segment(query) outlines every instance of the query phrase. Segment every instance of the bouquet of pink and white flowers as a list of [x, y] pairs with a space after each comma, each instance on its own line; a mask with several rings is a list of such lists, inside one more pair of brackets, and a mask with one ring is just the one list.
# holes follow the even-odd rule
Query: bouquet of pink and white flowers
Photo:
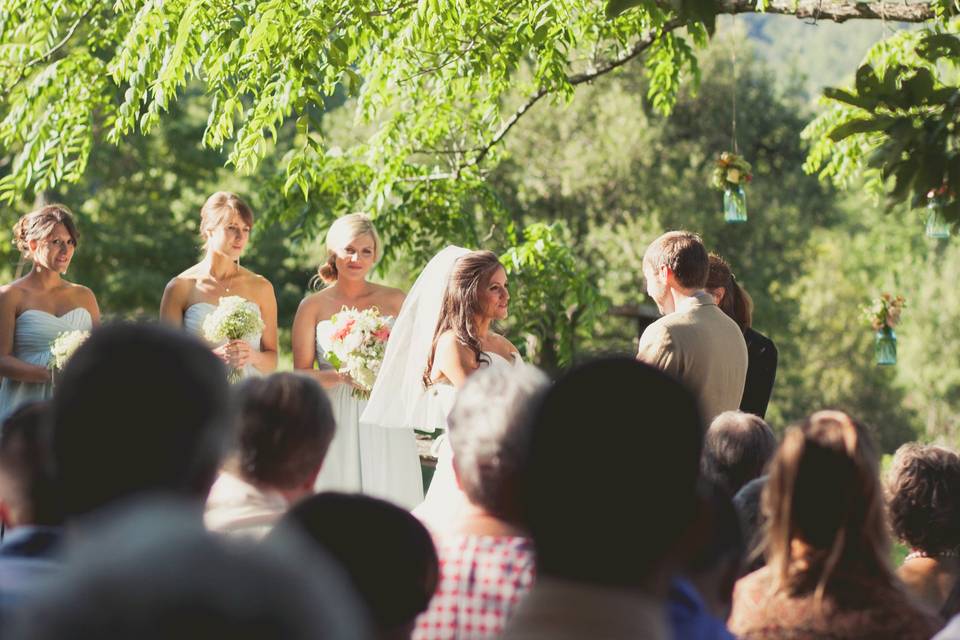
[[328, 350], [325, 357], [337, 371], [348, 374], [355, 384], [353, 392], [354, 397], [365, 399], [369, 396], [383, 359], [392, 324], [392, 317], [382, 316], [376, 307], [361, 311], [354, 308], [343, 307], [341, 311], [331, 317], [331, 331]]
[[898, 323], [903, 309], [906, 305], [905, 298], [901, 295], [893, 295], [889, 293], [883, 293], [881, 296], [862, 308], [864, 317], [871, 325], [875, 331], [880, 331], [886, 328], [893, 329]]

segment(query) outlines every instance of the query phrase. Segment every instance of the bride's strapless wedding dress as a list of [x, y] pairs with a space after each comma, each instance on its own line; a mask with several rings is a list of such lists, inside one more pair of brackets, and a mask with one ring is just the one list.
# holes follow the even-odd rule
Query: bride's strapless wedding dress
[[[344, 383], [326, 389], [337, 424], [336, 432], [323, 464], [315, 486], [317, 491], [360, 492], [390, 501], [410, 510], [423, 500], [422, 477], [415, 437], [412, 429], [395, 429], [360, 423], [360, 417], [368, 401], [352, 396], [352, 387]], [[316, 331], [318, 360], [321, 368], [333, 368], [322, 356], [330, 350], [332, 326], [330, 319], [318, 322]]]
[[[436, 469], [424, 501], [412, 512], [436, 534], [442, 533], [452, 525], [459, 523], [464, 512], [469, 506], [469, 501], [458, 485], [453, 468], [453, 454], [445, 433], [438, 440]], [[426, 401], [417, 406], [417, 414], [428, 421], [421, 424], [440, 425], [446, 430], [447, 418], [453, 406], [456, 396], [456, 389], [450, 384], [437, 383], [430, 387], [424, 397]], [[489, 364], [480, 364], [489, 367], [512, 367], [521, 360], [517, 354], [512, 361], [494, 352], [484, 352], [490, 360]]]
[[[203, 322], [208, 315], [215, 310], [217, 305], [204, 302], [191, 304], [184, 312], [184, 327], [189, 331], [199, 336], [205, 340], [203, 330]], [[257, 377], [263, 374], [251, 364], [247, 364], [242, 370], [241, 378]], [[256, 351], [261, 351], [261, 333], [243, 339]], [[212, 344], [214, 348], [226, 343], [226, 341]], [[257, 306], [258, 316], [260, 313], [259, 306]]]
[[[16, 318], [12, 356], [29, 364], [46, 367], [51, 356], [50, 345], [59, 334], [67, 331], [92, 329], [92, 317], [84, 307], [77, 307], [59, 316], [41, 310], [27, 309]], [[49, 383], [33, 383], [4, 378], [0, 384], [0, 420], [4, 419], [18, 407], [26, 402], [51, 398], [53, 391], [53, 385]]]

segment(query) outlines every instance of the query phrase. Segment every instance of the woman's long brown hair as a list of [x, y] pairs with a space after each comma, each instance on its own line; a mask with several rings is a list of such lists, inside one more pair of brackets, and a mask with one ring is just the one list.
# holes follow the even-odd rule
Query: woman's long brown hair
[[709, 293], [723, 287], [725, 293], [718, 306], [739, 325], [742, 331], [746, 331], [752, 324], [753, 302], [748, 293], [739, 285], [728, 263], [717, 254], [711, 253], [709, 257], [709, 269], [707, 283], [705, 288]]
[[[762, 497], [763, 510], [767, 518], [766, 553], [769, 565], [775, 574], [775, 588], [796, 595], [812, 590], [819, 606], [838, 574], [881, 587], [893, 588], [896, 582], [889, 560], [890, 541], [888, 536], [876, 450], [864, 426], [840, 411], [820, 411], [812, 415], [800, 426], [790, 428], [771, 464], [769, 479]], [[809, 551], [797, 558], [792, 542], [800, 539]]]
[[481, 362], [489, 362], [489, 357], [484, 354], [477, 330], [476, 319], [484, 313], [480, 301], [480, 291], [488, 284], [493, 273], [502, 266], [496, 255], [490, 251], [474, 251], [464, 255], [457, 260], [449, 278], [442, 302], [440, 315], [434, 334], [429, 357], [423, 375], [423, 384], [428, 387], [432, 384], [431, 376], [438, 340], [447, 331], [453, 331], [458, 343], [468, 348], [474, 353], [478, 367]]

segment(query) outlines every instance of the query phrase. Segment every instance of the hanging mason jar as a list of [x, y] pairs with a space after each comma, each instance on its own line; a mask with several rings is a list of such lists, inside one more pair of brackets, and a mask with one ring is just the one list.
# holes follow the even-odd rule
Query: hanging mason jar
[[897, 338], [893, 329], [889, 326], [885, 326], [875, 333], [875, 349], [876, 361], [878, 365], [894, 365], [897, 361]]
[[950, 237], [951, 229], [950, 225], [946, 220], [943, 214], [943, 202], [940, 196], [929, 197], [927, 208], [926, 233], [928, 237], [941, 239]]
[[723, 197], [724, 217], [725, 222], [730, 223], [741, 223], [747, 221], [747, 212], [745, 191], [742, 185], [738, 185], [734, 187], [727, 185], [724, 191]]

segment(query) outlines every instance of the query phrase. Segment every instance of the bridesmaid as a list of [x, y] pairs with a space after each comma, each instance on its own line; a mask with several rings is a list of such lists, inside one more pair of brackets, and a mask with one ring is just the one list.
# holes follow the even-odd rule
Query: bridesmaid
[[217, 346], [212, 350], [230, 367], [243, 369], [245, 377], [273, 372], [277, 365], [277, 307], [273, 287], [268, 280], [240, 266], [239, 261], [248, 241], [254, 218], [251, 208], [236, 195], [228, 192], [217, 192], [210, 196], [202, 207], [200, 229], [205, 254], [202, 260], [171, 280], [165, 288], [160, 307], [161, 320], [201, 335], [204, 318], [215, 309], [221, 297], [239, 296], [255, 303], [258, 307], [265, 326], [262, 335], [249, 337], [245, 340], [234, 340]]
[[[350, 377], [334, 370], [323, 357], [330, 343], [331, 317], [344, 307], [366, 310], [376, 306], [383, 315], [396, 317], [406, 296], [400, 290], [368, 282], [367, 276], [382, 254], [381, 242], [369, 216], [358, 212], [340, 218], [333, 223], [326, 236], [327, 260], [318, 270], [318, 275], [327, 287], [303, 300], [295, 317], [292, 333], [294, 368], [314, 377], [326, 389], [332, 403], [338, 429], [322, 468], [316, 485], [319, 490], [362, 491], [412, 507], [420, 500], [419, 471], [415, 440], [412, 431], [388, 429], [359, 423], [359, 418], [367, 402], [353, 397]], [[408, 486], [410, 476], [417, 481], [417, 487]]]
[[0, 388], [0, 421], [25, 402], [49, 398], [52, 394], [51, 373], [47, 366], [50, 356], [50, 343], [62, 332], [79, 329], [88, 330], [99, 324], [100, 314], [96, 298], [89, 288], [63, 280], [77, 246], [78, 233], [72, 213], [63, 205], [53, 203], [21, 217], [14, 227], [14, 242], [25, 260], [32, 261], [32, 268], [28, 274], [0, 288], [0, 374], [3, 378]]

